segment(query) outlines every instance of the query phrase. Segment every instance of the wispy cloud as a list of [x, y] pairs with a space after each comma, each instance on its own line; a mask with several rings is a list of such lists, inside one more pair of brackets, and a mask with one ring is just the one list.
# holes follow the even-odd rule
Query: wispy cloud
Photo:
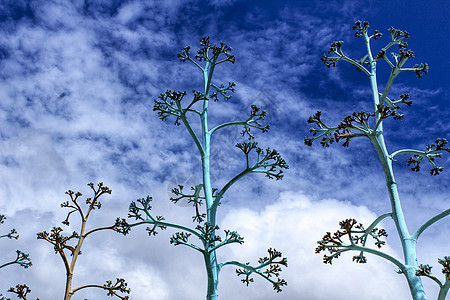
[[[167, 89], [192, 91], [202, 89], [201, 75], [194, 66], [178, 61], [176, 56], [186, 44], [196, 50], [200, 36], [210, 35], [213, 43], [223, 41], [232, 46], [236, 64], [220, 65], [214, 80], [219, 84], [236, 81], [236, 91], [228, 103], [211, 103], [211, 125], [227, 120], [239, 120], [248, 117], [250, 105], [258, 104], [268, 111], [269, 133], [256, 133], [260, 146], [278, 149], [290, 166], [281, 183], [258, 176], [249, 176], [230, 190], [221, 207], [221, 227], [239, 231], [246, 239], [245, 245], [227, 248], [223, 256], [255, 261], [269, 246], [282, 250], [291, 264], [283, 274], [290, 284], [282, 294], [273, 293], [269, 284], [260, 279], [247, 289], [231, 269], [222, 272], [220, 294], [225, 299], [287, 299], [358, 298], [371, 299], [408, 298], [406, 282], [393, 272], [393, 266], [372, 258], [367, 266], [354, 265], [349, 257], [342, 257], [332, 267], [323, 265], [319, 255], [313, 254], [316, 241], [327, 231], [335, 231], [339, 220], [350, 217], [367, 222], [389, 209], [382, 171], [368, 141], [355, 141], [348, 150], [338, 146], [327, 149], [305, 147], [303, 139], [308, 133], [307, 117], [320, 109], [332, 124], [355, 110], [370, 109], [372, 104], [363, 102], [370, 91], [365, 78], [348, 67], [329, 70], [319, 60], [333, 40], [345, 40], [349, 53], [362, 53], [361, 42], [352, 38], [351, 25], [353, 18], [376, 16], [381, 12], [353, 1], [330, 1], [325, 7], [306, 1], [287, 1], [264, 3], [233, 1], [77, 1], [33, 1], [11, 1], [0, 4], [1, 28], [0, 47], [0, 212], [8, 215], [6, 225], [17, 228], [21, 236], [18, 241], [1, 241], [2, 253], [14, 253], [17, 248], [30, 253], [34, 266], [27, 270], [15, 268], [0, 272], [0, 293], [21, 281], [31, 285], [33, 297], [58, 298], [62, 292], [64, 270], [51, 246], [37, 240], [35, 234], [60, 224], [66, 213], [59, 206], [67, 189], [81, 190], [88, 197], [86, 183], [104, 181], [114, 192], [92, 221], [92, 226], [109, 224], [118, 216], [125, 217], [130, 201], [151, 194], [155, 200], [155, 211], [175, 221], [191, 223], [190, 208], [175, 206], [168, 199], [168, 193], [181, 174], [199, 178], [200, 159], [185, 128], [173, 126], [173, 121], [161, 122], [153, 109], [154, 100]], [[124, 276], [132, 289], [131, 299], [195, 299], [203, 296], [205, 287], [202, 258], [188, 249], [169, 245], [169, 231], [150, 239], [141, 227], [125, 238], [111, 232], [91, 242], [80, 261], [78, 282], [97, 282]], [[394, 97], [408, 89], [417, 100], [402, 122], [388, 137], [393, 148], [407, 145], [416, 146], [422, 141], [448, 134], [448, 111], [442, 98], [446, 88], [423, 88], [407, 77], [392, 88]], [[430, 216], [447, 207], [448, 174], [435, 179], [425, 174], [413, 174], [399, 159], [398, 178], [407, 202], [405, 210], [413, 227], [422, 224], [425, 210]], [[238, 130], [224, 130], [213, 137], [213, 183], [219, 187], [244, 167], [242, 153], [233, 145], [243, 140]], [[433, 231], [423, 237], [421, 254], [425, 263], [432, 264], [445, 253], [430, 246], [434, 240], [445, 240], [444, 232], [448, 232], [448, 220], [442, 220], [443, 232]], [[385, 286], [385, 295], [368, 288], [355, 294], [355, 287], [370, 281]], [[389, 238], [390, 252], [401, 257], [395, 238]], [[100, 298], [104, 293], [86, 292], [83, 297]], [[394, 236], [395, 228], [386, 221], [386, 229]], [[49, 278], [55, 281], [55, 287], [49, 288]], [[447, 167], [450, 161], [445, 157], [442, 164]], [[345, 283], [336, 278], [353, 278]], [[439, 118], [432, 118], [437, 109]]]

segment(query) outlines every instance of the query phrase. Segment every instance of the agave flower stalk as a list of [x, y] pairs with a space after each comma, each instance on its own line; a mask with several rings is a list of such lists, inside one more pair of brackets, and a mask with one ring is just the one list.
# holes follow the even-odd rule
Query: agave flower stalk
[[[66, 272], [66, 278], [64, 300], [70, 300], [77, 291], [88, 288], [99, 288], [105, 290], [109, 296], [116, 297], [123, 300], [129, 299], [128, 295], [130, 291], [125, 280], [121, 278], [117, 278], [115, 283], [108, 281], [104, 285], [94, 284], [88, 284], [73, 288], [72, 283], [75, 272], [75, 267], [80, 254], [82, 254], [81, 249], [84, 242], [91, 234], [106, 230], [112, 230], [122, 234], [127, 234], [129, 229], [125, 221], [117, 218], [113, 225], [88, 229], [87, 222], [93, 211], [101, 208], [101, 203], [98, 198], [105, 194], [111, 194], [111, 190], [101, 182], [96, 186], [92, 183], [87, 184], [94, 193], [94, 197], [85, 200], [88, 209], [83, 209], [79, 202], [79, 198], [83, 195], [79, 192], [67, 191], [66, 194], [70, 197], [70, 201], [64, 201], [60, 207], [69, 209], [66, 219], [62, 223], [68, 226], [70, 225], [69, 218], [74, 214], [78, 214], [81, 221], [79, 232], [75, 231], [69, 235], [64, 235], [62, 227], [53, 227], [50, 232], [44, 231], [37, 234], [37, 238], [47, 241], [54, 246], [55, 253], [59, 255], [63, 261]], [[22, 291], [29, 289], [29, 288], [15, 289]]]
[[[398, 190], [398, 184], [394, 176], [393, 163], [396, 157], [403, 154], [412, 155], [406, 163], [416, 172], [420, 170], [422, 161], [427, 161], [431, 164], [430, 175], [437, 175], [444, 169], [435, 163], [435, 159], [441, 157], [444, 152], [450, 152], [445, 139], [439, 138], [433, 143], [426, 146], [426, 150], [404, 149], [392, 152], [388, 152], [384, 136], [383, 121], [391, 117], [398, 121], [405, 116], [399, 112], [400, 105], [411, 106], [412, 102], [408, 94], [401, 94], [398, 100], [390, 98], [389, 93], [395, 78], [402, 72], [415, 72], [419, 79], [428, 73], [428, 67], [426, 63], [417, 64], [412, 67], [405, 67], [405, 63], [415, 56], [413, 51], [407, 49], [407, 44], [404, 40], [409, 38], [408, 32], [392, 28], [388, 30], [391, 36], [389, 43], [374, 55], [371, 45], [371, 40], [376, 40], [382, 36], [381, 31], [375, 30], [373, 34], [369, 35], [369, 23], [357, 21], [353, 27], [355, 31], [355, 37], [363, 39], [367, 54], [360, 59], [349, 58], [342, 50], [342, 41], [333, 42], [328, 53], [332, 56], [324, 54], [322, 60], [327, 67], [335, 67], [338, 61], [347, 61], [368, 77], [370, 85], [374, 110], [370, 112], [354, 112], [343, 119], [341, 123], [334, 127], [326, 125], [322, 120], [322, 113], [318, 111], [308, 119], [308, 123], [316, 125], [310, 131], [313, 137], [305, 138], [305, 144], [311, 146], [315, 140], [320, 140], [320, 144], [324, 147], [328, 147], [332, 142], [342, 142], [342, 146], [347, 147], [352, 139], [360, 137], [365, 137], [369, 139], [376, 151], [383, 169], [390, 201], [391, 211], [381, 215], [366, 229], [363, 225], [352, 219], [343, 220], [340, 224], [340, 229], [332, 235], [329, 231], [318, 244], [316, 252], [328, 251], [330, 255], [324, 255], [324, 263], [330, 263], [342, 253], [348, 251], [358, 251], [360, 255], [354, 256], [353, 260], [359, 263], [367, 262], [364, 253], [371, 253], [387, 260], [399, 267], [399, 272], [405, 276], [412, 296], [414, 300], [422, 300], [427, 299], [420, 276], [431, 275], [418, 265], [416, 249], [418, 239], [424, 230], [450, 214], [450, 208], [425, 221], [415, 232], [411, 233], [406, 223]], [[389, 218], [393, 220], [400, 240], [403, 252], [403, 260], [395, 258], [380, 250], [371, 248], [366, 245], [368, 239], [374, 239], [376, 247], [380, 248], [386, 243], [381, 239], [388, 234], [383, 230], [376, 227], [381, 221]], [[377, 77], [377, 65], [379, 61], [385, 61], [392, 70], [382, 92], [378, 91], [379, 83]], [[438, 300], [444, 300], [450, 285], [449, 281], [448, 270], [443, 267], [446, 275], [444, 284], [436, 280], [440, 289]], [[398, 52], [393, 52], [388, 58], [387, 51], [394, 45], [398, 45]]]
[[[193, 97], [191, 101], [183, 100], [188, 93], [169, 90], [161, 94], [155, 102], [154, 109], [162, 120], [166, 120], [170, 117], [175, 119], [175, 125], [184, 125], [193, 141], [201, 159], [202, 181], [191, 187], [191, 192], [185, 191], [184, 186], [180, 185], [171, 189], [174, 196], [170, 199], [175, 203], [186, 198], [196, 211], [192, 219], [199, 225], [194, 227], [168, 222], [161, 216], [155, 216], [150, 212], [152, 197], [143, 198], [131, 203], [129, 210], [129, 217], [138, 221], [128, 226], [132, 227], [142, 224], [150, 225], [147, 229], [149, 235], [155, 235], [158, 229], [172, 228], [182, 230], [173, 235], [169, 242], [175, 245], [185, 245], [201, 253], [203, 257], [207, 275], [207, 300], [214, 300], [218, 298], [219, 273], [224, 266], [237, 266], [237, 276], [244, 275], [243, 283], [248, 284], [254, 280], [249, 275], [257, 274], [270, 282], [278, 293], [287, 282], [283, 279], [279, 278], [280, 266], [287, 266], [286, 258], [282, 258], [281, 253], [273, 248], [268, 250], [269, 255], [260, 259], [257, 265], [253, 265], [232, 260], [227, 260], [219, 263], [216, 253], [222, 247], [229, 244], [243, 244], [243, 238], [235, 231], [225, 230], [225, 238], [220, 237], [217, 233], [219, 227], [216, 219], [219, 205], [225, 194], [238, 180], [251, 173], [263, 173], [269, 178], [281, 179], [283, 175], [283, 170], [289, 167], [277, 151], [269, 148], [265, 149], [259, 148], [250, 129], [256, 129], [266, 132], [270, 126], [262, 124], [267, 114], [260, 108], [252, 104], [249, 117], [240, 121], [227, 122], [211, 128], [208, 123], [208, 107], [221, 99], [228, 101], [231, 97], [230, 93], [234, 91], [235, 84], [231, 82], [226, 85], [213, 83], [213, 74], [219, 64], [227, 62], [235, 63], [235, 57], [231, 53], [231, 47], [221, 42], [219, 46], [210, 44], [209, 37], [203, 37], [200, 41], [200, 48], [194, 58], [191, 54], [189, 46], [185, 47], [178, 56], [182, 62], [190, 62], [200, 71], [204, 82], [202, 91], [193, 90]], [[211, 136], [217, 134], [223, 129], [232, 126], [243, 126], [242, 134], [250, 139], [236, 145], [245, 155], [245, 162], [243, 170], [232, 178], [222, 188], [212, 188], [210, 162], [211, 156]], [[192, 117], [196, 117], [201, 126], [199, 131], [194, 130]], [[192, 243], [190, 237], [198, 238], [199, 244]]]

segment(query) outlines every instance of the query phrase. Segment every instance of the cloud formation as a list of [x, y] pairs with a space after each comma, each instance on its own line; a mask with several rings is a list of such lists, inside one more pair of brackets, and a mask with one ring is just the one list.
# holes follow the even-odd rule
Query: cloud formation
[[[228, 1], [51, 1], [2, 1], [0, 9], [0, 213], [9, 217], [0, 230], [16, 227], [20, 235], [19, 241], [0, 240], [2, 259], [14, 255], [16, 248], [31, 254], [34, 266], [26, 270], [16, 267], [0, 271], [0, 293], [19, 282], [31, 285], [33, 298], [56, 299], [62, 294], [64, 271], [50, 244], [36, 240], [36, 233], [59, 225], [68, 213], [59, 207], [68, 189], [79, 190], [88, 198], [90, 192], [85, 183], [102, 181], [114, 191], [92, 220], [91, 226], [110, 224], [117, 216], [126, 217], [129, 202], [149, 194], [155, 198], [155, 211], [169, 219], [186, 224], [191, 222], [190, 208], [176, 206], [168, 201], [168, 191], [179, 174], [189, 174], [200, 179], [199, 158], [185, 128], [173, 126], [172, 121], [162, 122], [152, 110], [155, 98], [166, 89], [190, 91], [202, 88], [201, 74], [191, 64], [179, 62], [176, 56], [187, 44], [196, 49], [201, 35], [210, 35], [213, 42], [224, 41], [233, 47], [237, 64], [221, 65], [217, 72], [217, 83], [236, 82], [236, 91], [228, 103], [214, 103], [210, 106], [211, 124], [247, 118], [251, 104], [258, 104], [269, 112], [270, 133], [256, 134], [260, 146], [276, 148], [291, 166], [281, 183], [260, 176], [249, 176], [229, 191], [220, 210], [221, 228], [236, 230], [245, 238], [245, 245], [226, 248], [220, 255], [255, 262], [269, 246], [280, 250], [289, 258], [289, 267], [281, 274], [290, 283], [281, 294], [274, 293], [269, 284], [259, 277], [248, 289], [241, 283], [232, 268], [224, 270], [221, 276], [220, 294], [225, 299], [390, 299], [409, 299], [406, 283], [391, 265], [370, 256], [368, 265], [353, 264], [350, 255], [342, 257], [331, 266], [324, 266], [319, 255], [313, 255], [316, 242], [327, 231], [335, 231], [340, 220], [351, 216], [367, 223], [390, 209], [383, 176], [377, 157], [368, 141], [355, 141], [348, 150], [338, 146], [323, 149], [319, 146], [306, 147], [302, 141], [309, 128], [306, 119], [317, 110], [323, 110], [330, 123], [336, 124], [354, 110], [370, 109], [368, 81], [348, 65], [329, 70], [321, 64], [320, 58], [333, 40], [345, 40], [346, 51], [356, 57], [363, 52], [362, 41], [352, 38], [351, 23], [358, 18], [367, 18], [376, 29], [384, 30], [386, 19], [394, 26], [412, 25], [412, 18], [386, 17], [387, 8], [379, 7], [376, 2], [332, 1], [325, 7], [309, 1], [254, 2]], [[201, 257], [189, 250], [169, 245], [170, 231], [150, 239], [141, 227], [125, 238], [112, 232], [98, 235], [88, 243], [79, 263], [76, 283], [91, 282], [99, 283], [119, 277], [125, 278], [132, 289], [131, 299], [197, 299], [204, 296], [205, 274]], [[436, 137], [449, 137], [446, 68], [431, 64], [430, 78], [417, 79], [413, 74], [401, 75], [392, 90], [395, 97], [410, 90], [414, 103], [401, 123], [388, 123], [389, 150], [407, 147], [422, 148]], [[410, 172], [405, 157], [396, 162], [396, 174], [409, 225], [415, 229], [425, 220], [448, 207], [449, 174], [445, 172], [435, 179], [425, 172], [417, 174]], [[238, 130], [228, 130], [214, 135], [212, 161], [214, 182], [218, 187], [244, 168], [243, 155], [233, 144], [243, 141]], [[437, 266], [436, 258], [448, 255], [450, 222], [446, 218], [422, 236], [418, 250], [421, 262]], [[416, 31], [412, 38], [418, 54], [440, 48], [439, 39], [429, 41], [427, 32]], [[392, 223], [385, 222], [390, 253], [402, 257]], [[80, 297], [96, 299], [106, 297], [103, 292], [88, 291]], [[424, 279], [430, 299], [436, 295], [436, 287]], [[440, 163], [448, 170], [450, 159], [444, 156]], [[402, 15], [399, 7], [390, 7], [389, 13]], [[356, 289], [368, 283], [375, 288]], [[426, 61], [426, 57], [418, 57], [415, 62]]]

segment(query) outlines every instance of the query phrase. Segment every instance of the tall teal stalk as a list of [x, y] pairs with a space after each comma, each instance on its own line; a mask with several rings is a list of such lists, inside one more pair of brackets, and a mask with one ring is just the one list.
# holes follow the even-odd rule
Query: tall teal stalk
[[[202, 170], [203, 186], [207, 211], [207, 222], [211, 224], [214, 228], [216, 225], [216, 209], [213, 205], [214, 199], [213, 201], [210, 173], [210, 166], [211, 134], [208, 127], [208, 122], [207, 114], [209, 101], [203, 101], [203, 108], [201, 116], [201, 123], [203, 142], [203, 149], [205, 150], [202, 156]], [[205, 252], [204, 256], [208, 280], [207, 289], [207, 300], [213, 300], [218, 299], [218, 288], [219, 272], [220, 270], [217, 261], [216, 250]], [[209, 95], [209, 91], [211, 86], [211, 81], [217, 58], [214, 58], [211, 64], [208, 62], [203, 72], [205, 85], [204, 88], [204, 95]], [[215, 242], [211, 245], [215, 247]]]
[[[408, 94], [401, 95], [400, 100], [388, 99], [388, 94], [395, 78], [403, 71], [414, 71], [419, 78], [428, 73], [428, 64], [416, 65], [412, 68], [402, 68], [408, 59], [414, 57], [414, 53], [410, 50], [406, 50], [407, 43], [403, 40], [409, 38], [408, 32], [390, 28], [391, 40], [388, 45], [379, 51], [376, 56], [373, 56], [370, 41], [381, 37], [381, 33], [377, 29], [372, 36], [368, 35], [369, 22], [357, 21], [353, 27], [356, 32], [354, 36], [363, 38], [366, 46], [367, 54], [361, 59], [352, 59], [345, 55], [341, 48], [343, 41], [332, 42], [329, 53], [337, 55], [329, 58], [325, 53], [321, 60], [329, 67], [341, 60], [347, 61], [368, 76], [372, 93], [372, 98], [374, 105], [374, 111], [370, 113], [364, 112], [356, 112], [346, 117], [337, 127], [329, 127], [321, 119], [321, 111], [309, 118], [308, 123], [313, 123], [318, 126], [310, 130], [313, 134], [314, 138], [305, 138], [305, 144], [311, 146], [313, 141], [321, 138], [321, 145], [327, 147], [334, 142], [344, 141], [343, 146], [348, 147], [350, 140], [356, 137], [366, 136], [372, 143], [378, 155], [384, 172], [386, 184], [390, 200], [391, 212], [381, 215], [366, 229], [354, 219], [348, 219], [340, 222], [341, 229], [333, 234], [327, 233], [319, 243], [316, 252], [328, 251], [331, 255], [324, 255], [324, 263], [330, 263], [342, 253], [351, 250], [361, 252], [352, 259], [360, 263], [366, 263], [364, 251], [383, 258], [393, 263], [399, 268], [399, 272], [405, 275], [413, 300], [420, 300], [427, 299], [420, 276], [425, 276], [434, 280], [440, 286], [439, 300], [443, 300], [448, 292], [450, 268], [450, 257], [439, 261], [444, 267], [443, 273], [447, 274], [444, 284], [431, 274], [431, 267], [418, 264], [416, 249], [418, 237], [427, 228], [439, 220], [450, 214], [450, 208], [425, 222], [412, 236], [408, 229], [403, 212], [392, 165], [395, 156], [406, 153], [414, 155], [408, 161], [414, 171], [420, 171], [420, 163], [424, 158], [433, 165], [430, 174], [435, 175], [439, 174], [443, 169], [435, 164], [434, 159], [442, 156], [442, 151], [450, 152], [446, 147], [447, 141], [443, 139], [438, 139], [424, 151], [405, 149], [389, 154], [385, 142], [383, 128], [383, 120], [392, 117], [397, 120], [402, 119], [403, 115], [398, 112], [399, 104], [411, 105]], [[369, 235], [375, 239], [375, 245], [379, 248], [386, 243], [380, 239], [388, 234], [382, 229], [376, 229], [377, 224], [387, 217], [391, 217], [396, 227], [403, 251], [403, 262], [383, 252], [365, 246]], [[387, 62], [391, 68], [391, 73], [382, 93], [378, 92], [377, 64], [380, 59]], [[386, 52], [392, 45], [399, 45], [399, 53], [393, 53], [394, 63], [386, 56]], [[344, 242], [341, 237], [348, 236], [349, 243]]]
[[[187, 198], [189, 203], [195, 208], [195, 214], [192, 221], [199, 223], [195, 228], [165, 221], [163, 216], [153, 216], [150, 211], [152, 198], [148, 196], [130, 204], [129, 217], [134, 218], [140, 222], [129, 224], [129, 228], [143, 224], [152, 224], [153, 228], [147, 228], [149, 235], [155, 235], [158, 229], [175, 228], [181, 230], [173, 235], [169, 242], [175, 245], [182, 244], [198, 251], [203, 255], [207, 276], [207, 300], [218, 300], [219, 272], [224, 265], [232, 265], [240, 267], [236, 271], [238, 276], [242, 275], [246, 277], [242, 281], [248, 285], [254, 279], [249, 277], [253, 272], [269, 281], [277, 292], [281, 291], [281, 286], [287, 285], [285, 281], [279, 277], [280, 265], [288, 266], [286, 259], [281, 257], [281, 253], [273, 249], [268, 249], [269, 257], [261, 258], [258, 265], [253, 266], [235, 261], [224, 261], [218, 264], [217, 255], [217, 250], [224, 245], [234, 243], [243, 244], [243, 238], [235, 231], [225, 230], [225, 236], [223, 240], [216, 233], [219, 228], [216, 218], [218, 206], [226, 191], [235, 183], [244, 176], [251, 173], [264, 173], [267, 177], [279, 179], [283, 177], [282, 169], [288, 169], [287, 165], [276, 150], [269, 149], [264, 150], [258, 147], [256, 142], [252, 141], [240, 143], [235, 146], [243, 151], [246, 157], [246, 165], [244, 170], [230, 180], [220, 189], [212, 188], [210, 163], [211, 157], [211, 136], [223, 128], [230, 126], [243, 126], [242, 136], [247, 135], [251, 141], [254, 137], [250, 129], [255, 128], [266, 132], [270, 126], [261, 124], [267, 113], [253, 105], [249, 117], [242, 121], [227, 122], [210, 129], [208, 125], [208, 109], [212, 99], [215, 103], [221, 98], [226, 101], [231, 98], [230, 92], [234, 91], [235, 84], [231, 82], [227, 86], [221, 85], [215, 85], [212, 81], [215, 67], [224, 62], [235, 62], [235, 57], [230, 54], [231, 48], [222, 42], [220, 46], [210, 45], [209, 37], [203, 37], [200, 42], [201, 48], [194, 57], [199, 63], [191, 58], [190, 47], [186, 47], [178, 56], [182, 62], [189, 61], [201, 70], [204, 83], [203, 92], [193, 91], [194, 95], [193, 99], [186, 107], [181, 104], [186, 92], [167, 91], [161, 94], [155, 102], [154, 109], [162, 120], [166, 120], [169, 116], [175, 116], [175, 125], [184, 125], [194, 142], [201, 158], [202, 168], [202, 182], [191, 188], [192, 194], [184, 193], [182, 184], [172, 189], [174, 196], [170, 200], [176, 203], [183, 198]], [[190, 115], [196, 115], [200, 118], [201, 132], [197, 133], [190, 124]], [[201, 246], [195, 245], [188, 240], [191, 235], [196, 236], [201, 242]], [[253, 149], [256, 154], [256, 162], [251, 166], [249, 154]], [[206, 204], [204, 214], [201, 209], [201, 204]]]

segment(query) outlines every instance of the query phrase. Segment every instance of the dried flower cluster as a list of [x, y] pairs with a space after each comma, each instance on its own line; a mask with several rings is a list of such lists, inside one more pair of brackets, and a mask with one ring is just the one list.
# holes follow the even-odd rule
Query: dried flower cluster
[[[435, 164], [435, 159], [442, 157], [444, 152], [450, 152], [445, 139], [441, 138], [436, 139], [434, 143], [426, 146], [426, 151], [410, 149], [404, 149], [389, 153], [386, 146], [383, 129], [383, 121], [389, 118], [396, 120], [402, 120], [405, 115], [399, 112], [400, 104], [412, 105], [409, 94], [401, 94], [398, 100], [388, 97], [389, 92], [396, 77], [402, 72], [408, 71], [415, 72], [417, 77], [421, 78], [428, 73], [428, 64], [424, 63], [417, 64], [412, 67], [404, 67], [407, 61], [415, 57], [414, 51], [407, 49], [408, 45], [405, 40], [410, 37], [409, 33], [392, 27], [388, 29], [392, 39], [373, 56], [372, 48], [370, 42], [382, 37], [381, 31], [375, 30], [372, 35], [369, 34], [369, 21], [357, 21], [353, 27], [356, 38], [363, 38], [367, 54], [360, 58], [350, 58], [343, 51], [343, 41], [332, 42], [328, 54], [323, 55], [321, 60], [328, 68], [335, 67], [337, 62], [346, 61], [368, 76], [374, 106], [374, 110], [369, 112], [360, 111], [349, 114], [337, 126], [329, 126], [322, 119], [322, 112], [318, 111], [308, 119], [308, 123], [315, 125], [309, 130], [313, 137], [305, 137], [304, 143], [311, 147], [314, 141], [319, 140], [321, 147], [328, 147], [335, 142], [347, 148], [352, 138], [363, 137], [368, 138], [374, 147], [380, 160], [384, 173], [392, 211], [380, 216], [366, 229], [352, 218], [340, 222], [341, 229], [332, 234], [328, 231], [319, 242], [315, 253], [328, 252], [324, 255], [323, 262], [331, 264], [334, 259], [339, 257], [344, 251], [360, 251], [359, 255], [354, 256], [352, 260], [364, 264], [367, 260], [363, 253], [370, 253], [385, 259], [397, 266], [400, 274], [405, 274], [413, 299], [425, 299], [425, 293], [419, 276], [426, 276], [437, 282], [440, 288], [439, 299], [444, 299], [450, 287], [449, 281], [443, 284], [431, 275], [431, 267], [427, 265], [418, 265], [416, 246], [418, 238], [423, 231], [436, 222], [450, 214], [450, 208], [424, 222], [411, 236], [409, 232], [401, 206], [398, 190], [398, 184], [394, 177], [393, 164], [397, 155], [404, 154], [412, 155], [406, 163], [414, 171], [418, 172], [421, 168], [420, 164], [425, 158], [431, 165], [430, 175], [438, 175], [444, 168]], [[404, 253], [404, 263], [379, 249], [386, 242], [380, 238], [388, 236], [385, 231], [374, 227], [383, 219], [388, 217], [392, 219], [396, 227]], [[392, 68], [384, 88], [379, 83], [377, 77], [377, 65], [378, 61], [384, 61]], [[378, 249], [367, 247], [366, 242], [369, 235], [373, 238]], [[390, 53], [390, 58], [386, 53], [393, 45], [398, 45], [398, 51]], [[417, 277], [410, 271], [417, 270]], [[444, 265], [444, 271], [446, 260], [440, 260]], [[377, 92], [383, 88], [383, 93]]]
[[[225, 62], [235, 63], [235, 57], [231, 54], [232, 48], [221, 42], [219, 46], [211, 45], [209, 37], [205, 37], [200, 40], [200, 48], [194, 58], [191, 55], [191, 49], [188, 45], [178, 56], [182, 62], [189, 61], [201, 71], [205, 83], [203, 92], [193, 90], [193, 99], [185, 103], [184, 98], [187, 93], [169, 90], [161, 94], [155, 102], [154, 109], [163, 121], [172, 116], [175, 118], [175, 125], [183, 124], [194, 141], [202, 161], [202, 182], [187, 189], [182, 184], [172, 188], [173, 196], [169, 199], [176, 204], [183, 199], [194, 208], [193, 222], [198, 223], [195, 227], [191, 227], [166, 221], [163, 216], [154, 216], [151, 211], [151, 205], [152, 197], [140, 198], [130, 204], [128, 217], [137, 222], [128, 224], [129, 228], [140, 225], [147, 225], [148, 235], [156, 235], [158, 231], [172, 228], [180, 230], [171, 236], [170, 243], [174, 245], [184, 245], [203, 253], [208, 280], [207, 299], [217, 299], [218, 277], [221, 268], [226, 265], [234, 265], [242, 267], [244, 264], [234, 261], [217, 262], [216, 250], [227, 244], [243, 244], [244, 240], [236, 231], [224, 230], [225, 238], [217, 234], [219, 227], [216, 223], [216, 216], [218, 208], [227, 190], [245, 175], [252, 173], [264, 173], [268, 178], [283, 179], [283, 168], [287, 170], [288, 166], [277, 150], [268, 148], [264, 151], [254, 141], [238, 143], [236, 146], [244, 152], [246, 160], [245, 168], [221, 188], [213, 188], [210, 177], [211, 136], [223, 128], [231, 126], [243, 126], [241, 134], [250, 140], [254, 140], [255, 136], [251, 129], [256, 129], [266, 133], [270, 126], [263, 123], [268, 113], [255, 105], [251, 106], [250, 115], [247, 119], [223, 123], [213, 128], [208, 128], [208, 106], [222, 98], [227, 102], [231, 97], [231, 93], [235, 91], [235, 82], [230, 82], [226, 85], [212, 83], [213, 73], [218, 64]], [[263, 277], [270, 281], [278, 292], [282, 290], [278, 287], [286, 284], [285, 280], [272, 281], [269, 277], [273, 275], [277, 277], [281, 268], [277, 264], [285, 265], [285, 259], [279, 262], [275, 262], [275, 258], [282, 254], [278, 252], [271, 252], [273, 265]], [[246, 265], [246, 272], [260, 272], [260, 269], [272, 264], [265, 262], [261, 265], [254, 267]], [[197, 132], [191, 124], [190, 115], [196, 116], [200, 122], [201, 132]], [[192, 241], [192, 236], [199, 240], [197, 244]], [[255, 156], [257, 161], [251, 163]]]
[[[109, 226], [94, 228], [90, 230], [86, 230], [86, 226], [88, 219], [93, 211], [101, 208], [102, 205], [98, 198], [105, 194], [111, 194], [111, 190], [101, 182], [96, 186], [92, 183], [88, 184], [94, 194], [93, 198], [88, 197], [85, 201], [87, 209], [83, 209], [79, 202], [79, 198], [83, 195], [79, 192], [67, 191], [66, 194], [70, 197], [70, 201], [66, 201], [61, 204], [61, 207], [70, 209], [65, 220], [61, 222], [68, 227], [70, 224], [69, 220], [73, 213], [78, 214], [81, 220], [80, 228], [79, 232], [74, 231], [69, 235], [62, 235], [63, 229], [60, 227], [53, 227], [50, 232], [45, 231], [37, 233], [37, 238], [44, 240], [53, 245], [56, 254], [59, 254], [65, 266], [67, 279], [66, 278], [65, 300], [70, 300], [74, 293], [82, 289], [92, 287], [100, 288], [106, 290], [109, 296], [114, 296], [123, 300], [127, 300], [128, 296], [119, 294], [119, 293], [126, 294], [130, 292], [124, 279], [118, 278], [115, 284], [108, 280], [105, 285], [90, 284], [82, 286], [76, 288], [72, 288], [72, 282], [75, 266], [78, 256], [82, 254], [81, 250], [84, 240], [94, 232], [106, 230], [112, 230], [125, 235], [129, 232], [129, 227], [124, 219], [117, 218], [114, 224]], [[66, 251], [71, 254], [67, 255]]]
[[[14, 260], [4, 263], [0, 265], [0, 269], [10, 265], [16, 264], [24, 268], [28, 268], [32, 266], [32, 263], [29, 257], [29, 254], [27, 254], [19, 250], [16, 250], [16, 257]], [[19, 234], [17, 232], [15, 228], [13, 228], [6, 234], [0, 235], [0, 239], [2, 238], [13, 239], [17, 240], [19, 238]], [[4, 224], [6, 217], [5, 215], [1, 214], [0, 217], [0, 224]]]
[[[259, 265], [255, 267], [251, 267], [249, 263], [246, 263], [244, 267], [236, 269], [237, 276], [243, 275], [246, 277], [240, 280], [248, 286], [248, 285], [255, 280], [249, 275], [255, 273], [265, 278], [273, 284], [273, 288], [277, 291], [277, 293], [282, 291], [281, 287], [287, 285], [287, 282], [283, 279], [279, 278], [280, 273], [282, 269], [281, 269], [280, 265], [287, 266], [287, 259], [282, 257], [282, 253], [275, 249], [269, 248], [268, 250], [269, 256], [263, 257], [258, 260]], [[272, 276], [276, 277], [276, 281], [271, 279]]]
[[[329, 255], [324, 254], [323, 262], [326, 263], [332, 264], [332, 260], [339, 257], [341, 253], [352, 250], [359, 250], [362, 252], [358, 255], [353, 257], [353, 261], [360, 263], [367, 263], [367, 258], [363, 255], [367, 240], [369, 236], [375, 240], [375, 245], [380, 248], [385, 245], [385, 241], [380, 239], [383, 237], [388, 237], [386, 231], [372, 226], [367, 229], [360, 223], [359, 223], [354, 219], [346, 219], [339, 223], [341, 230], [338, 230], [334, 233], [327, 232], [322, 239], [323, 240], [318, 241], [319, 246], [316, 248], [315, 253], [319, 253], [323, 251], [327, 251], [331, 254]], [[343, 241], [342, 237], [347, 237], [348, 242]]]

